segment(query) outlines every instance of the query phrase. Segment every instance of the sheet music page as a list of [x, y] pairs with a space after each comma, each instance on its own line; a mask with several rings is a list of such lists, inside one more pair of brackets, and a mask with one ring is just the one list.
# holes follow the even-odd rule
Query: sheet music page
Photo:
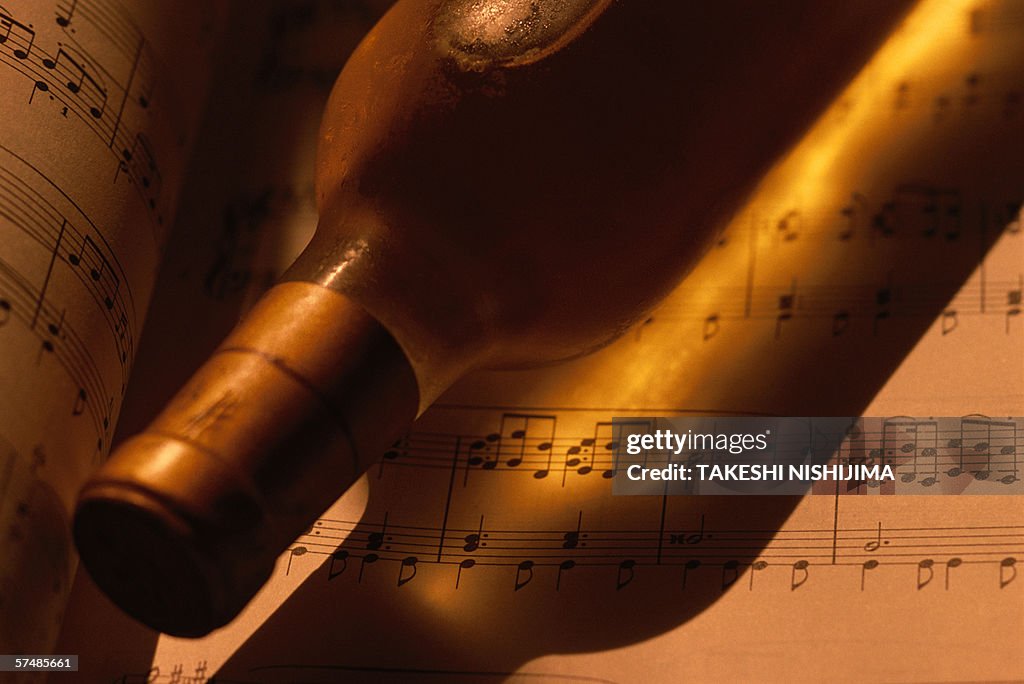
[[118, 0], [5, 0], [0, 8], [0, 194], [0, 474], [0, 653], [46, 653], [53, 647], [77, 561], [70, 540], [70, 512], [83, 478], [106, 456], [122, 400], [201, 106], [223, 7], [216, 3], [122, 3]]
[[[1024, 546], [1024, 507], [1019, 496], [902, 496], [965, 477], [1000, 487], [1019, 486], [1021, 437], [1015, 429], [998, 444], [972, 442], [985, 465], [968, 472], [950, 462], [928, 471], [928, 446], [904, 440], [896, 449], [913, 456], [914, 478], [900, 479], [900, 496], [884, 488], [851, 496], [831, 491], [804, 497], [611, 496], [611, 419], [624, 416], [738, 415], [964, 416], [990, 430], [1024, 411], [1023, 317], [1024, 253], [1020, 224], [1024, 163], [1014, 143], [1024, 117], [1024, 4], [1018, 0], [924, 1], [735, 215], [697, 269], [646, 322], [598, 354], [553, 368], [478, 374], [455, 387], [283, 556], [271, 582], [235, 623], [200, 641], [161, 637], [151, 666], [109, 672], [124, 682], [456, 681], [1001, 680], [1024, 678], [1024, 579], [1018, 577]], [[272, 204], [280, 189], [309, 187], [312, 165], [294, 168], [245, 214], [254, 225], [298, 228], [311, 213], [309, 203]], [[292, 45], [311, 39], [329, 4], [312, 4], [307, 21], [286, 23]], [[269, 254], [291, 255], [278, 236]], [[293, 159], [311, 159], [312, 139]]]

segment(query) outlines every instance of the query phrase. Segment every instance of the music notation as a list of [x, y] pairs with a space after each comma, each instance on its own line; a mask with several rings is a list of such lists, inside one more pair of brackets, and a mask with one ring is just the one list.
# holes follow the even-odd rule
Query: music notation
[[[1001, 419], [977, 415], [961, 417], [925, 418], [860, 418], [856, 432], [837, 436], [838, 449], [832, 462], [843, 465], [864, 464], [891, 465], [897, 482], [853, 482], [844, 484], [843, 494], [862, 493], [869, 489], [881, 494], [978, 492], [983, 481], [987, 493], [1012, 493], [1021, 488], [1024, 446], [1024, 418]], [[450, 470], [463, 488], [485, 473], [530, 475], [533, 481], [555, 480], [562, 489], [583, 476], [608, 481], [616, 474], [616, 436], [611, 420], [595, 420], [585, 436], [564, 436], [557, 431], [558, 414], [506, 412], [495, 419], [499, 430], [482, 435], [454, 435], [423, 430], [410, 433], [385, 454], [381, 462], [370, 473], [380, 479], [389, 468]], [[814, 493], [834, 494], [834, 483], [815, 483]], [[670, 456], [662, 454], [649, 460], [650, 468], [667, 461]], [[788, 448], [785, 438], [776, 445], [781, 452]], [[581, 417], [571, 423], [578, 431]]]
[[[522, 589], [543, 569], [551, 568], [552, 588], [559, 589], [564, 573], [577, 568], [609, 568], [617, 589], [623, 589], [621, 570], [629, 569], [630, 579], [642, 577], [645, 567], [673, 566], [692, 579], [697, 569], [717, 575], [726, 570], [764, 570], [770, 568], [796, 569], [804, 576], [831, 568], [875, 569], [881, 566], [931, 567], [937, 563], [953, 569], [962, 565], [983, 565], [989, 568], [993, 587], [1002, 589], [1015, 581], [1017, 560], [1024, 562], [1024, 526], [885, 527], [871, 528], [840, 527], [813, 529], [749, 529], [717, 528], [702, 519], [700, 528], [620, 530], [586, 528], [585, 541], [567, 544], [566, 532], [555, 529], [514, 529], [488, 528], [485, 543], [462, 544], [461, 540], [479, 533], [470, 528], [440, 528], [391, 524], [386, 547], [369, 547], [376, 526], [365, 521], [322, 519], [288, 551], [290, 558], [307, 557], [320, 568], [315, 573], [328, 583], [344, 576], [351, 562], [358, 571], [354, 581], [361, 582], [367, 565], [386, 562], [398, 587], [414, 579], [408, 568], [417, 565], [442, 565], [451, 568], [453, 587], [469, 568], [516, 567], [512, 590]], [[721, 588], [732, 586], [734, 578]], [[289, 562], [285, 575], [293, 568]]]
[[[904, 492], [973, 491], [1007, 492], [1018, 486], [1020, 438], [1004, 416], [1020, 415], [1024, 376], [1017, 366], [1022, 320], [1021, 159], [1011, 144], [1024, 112], [1019, 1], [928, 1], [729, 221], [692, 275], [632, 332], [599, 353], [563, 366], [518, 373], [485, 373], [456, 388], [368, 471], [367, 488], [341, 500], [284, 553], [263, 603], [253, 607], [251, 620], [198, 643], [162, 641], [150, 672], [124, 681], [188, 681], [193, 676], [259, 680], [372, 677], [378, 666], [454, 673], [464, 660], [505, 672], [542, 673], [564, 653], [575, 653], [565, 666], [591, 678], [634, 681], [633, 664], [663, 659], [678, 678], [743, 680], [755, 671], [834, 677], [814, 664], [841, 662], [854, 642], [875, 654], [850, 671], [864, 679], [893, 679], [892, 662], [931, 678], [1004, 678], [1016, 668], [1024, 526], [1013, 496], [892, 496]], [[879, 415], [889, 419], [852, 439], [840, 459], [893, 464], [898, 482], [795, 497], [611, 497], [615, 445], [612, 417], [692, 414], [706, 415]], [[278, 176], [253, 174], [221, 199], [204, 196], [193, 214], [224, 216], [206, 232], [220, 237], [197, 290], [222, 299], [259, 284], [246, 260], [257, 252], [260, 233], [293, 220], [292, 189], [312, 187], [308, 173], [283, 164]], [[324, 73], [301, 48], [316, 41], [316, 22], [287, 21], [298, 8], [265, 11], [268, 39], [255, 48], [256, 84], [274, 117], [254, 110], [249, 145], [278, 128], [279, 90], [292, 95]], [[922, 621], [952, 650], [939, 656], [892, 641], [892, 633], [920, 634]], [[149, 146], [167, 185], [160, 146], [151, 140], [138, 146], [141, 173]], [[222, 95], [235, 101], [247, 98], [233, 72]], [[63, 0], [56, 5], [72, 26], [82, 8]], [[309, 3], [311, 17], [338, 12], [331, 3]], [[803, 644], [814, 658], [793, 662], [791, 644]], [[606, 637], [592, 644], [581, 637], [598, 626]], [[953, 428], [929, 416], [960, 416]], [[753, 669], [729, 671], [730, 658]], [[828, 623], [828, 636], [807, 629]], [[122, 55], [134, 44], [118, 40]]]
[[[14, 476], [0, 476], [0, 525], [15, 525], [0, 543], [0, 644], [5, 652], [45, 652], [53, 647], [75, 565], [67, 521], [79, 484], [108, 451], [126, 388], [168, 224], [171, 218], [210, 71], [211, 45], [191, 29], [203, 25], [213, 30], [219, 10], [215, 3], [189, 8], [126, 8], [114, 0], [11, 0], [0, 7], [0, 86], [6, 96], [0, 104], [0, 304], [0, 442], [10, 455]], [[177, 55], [173, 64], [160, 61], [156, 55]], [[53, 548], [39, 551], [39, 539]], [[36, 607], [25, 608], [34, 594]]]
[[[159, 242], [165, 237], [164, 218], [169, 198], [162, 197], [159, 166], [142, 128], [149, 117], [154, 93], [164, 87], [156, 80], [156, 59], [140, 30], [118, 4], [104, 0], [58, 4], [53, 27], [59, 29], [56, 43], [44, 39], [40, 21], [29, 21], [30, 15], [4, 10], [0, 17], [0, 55], [0, 63], [27, 80], [28, 104], [40, 106], [45, 102], [52, 103], [62, 118], [75, 117], [106, 145], [113, 157], [114, 177], [124, 172], [152, 213], [152, 230]], [[118, 49], [120, 61], [99, 61], [88, 48], [100, 42]], [[162, 107], [178, 107], [169, 100]]]

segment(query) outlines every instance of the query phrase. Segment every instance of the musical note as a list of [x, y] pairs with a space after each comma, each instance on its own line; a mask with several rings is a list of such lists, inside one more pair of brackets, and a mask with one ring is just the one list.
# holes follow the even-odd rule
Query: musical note
[[860, 584], [861, 591], [864, 591], [867, 572], [876, 569], [879, 565], [879, 560], [871, 559], [864, 562], [861, 567], [861, 586]]
[[10, 46], [13, 56], [19, 60], [26, 60], [31, 52], [36, 36], [35, 31], [28, 26], [17, 21], [5, 13], [0, 13], [0, 45]]
[[[563, 535], [563, 539], [562, 548], [567, 549], [575, 549], [580, 545], [582, 520], [583, 512], [580, 510], [578, 517], [577, 526], [575, 531], [567, 532]], [[587, 535], [583, 534], [582, 537], [586, 538]]]
[[366, 567], [375, 563], [381, 558], [377, 553], [369, 553], [361, 556], [359, 571], [357, 579], [357, 583], [361, 583], [364, 573]]
[[455, 588], [458, 590], [461, 579], [462, 571], [473, 567], [477, 562], [473, 559], [464, 559], [458, 564], [458, 568], [456, 576]]
[[349, 551], [345, 549], [340, 549], [331, 553], [330, 557], [330, 561], [328, 565], [328, 582], [345, 572], [349, 556]]
[[[78, 0], [62, 0], [58, 7], [56, 22], [59, 26], [66, 28], [70, 25], [76, 11], [77, 10]], [[67, 8], [60, 7], [67, 2]]]
[[[1011, 318], [1021, 315], [1022, 293], [1024, 290], [1024, 282], [1022, 282], [1016, 289], [1008, 290], [1006, 295], [1005, 331], [1008, 336], [1010, 332], [1010, 324]], [[1024, 281], [1024, 276], [1021, 280]]]
[[962, 566], [963, 560], [957, 556], [948, 560], [945, 565], [945, 589], [948, 590], [950, 583], [950, 576], [952, 569]]
[[947, 335], [957, 328], [958, 323], [957, 310], [947, 310], [941, 313], [940, 324], [942, 335]]
[[107, 90], [97, 79], [81, 58], [77, 59], [64, 47], [60, 47], [55, 58], [46, 58], [42, 60], [42, 64], [45, 68], [61, 75], [62, 85], [71, 93], [81, 99], [90, 115], [96, 119], [102, 117], [107, 105]]
[[306, 554], [309, 550], [304, 546], [296, 546], [289, 549], [285, 575], [289, 575], [293, 558]]
[[556, 581], [556, 591], [560, 590], [563, 572], [566, 572], [574, 568], [576, 565], [575, 561], [568, 559], [561, 562], [558, 567], [558, 571]]
[[674, 534], [670, 534], [669, 544], [677, 544], [681, 543], [689, 545], [698, 544], [704, 540], [704, 531], [705, 521], [704, 514], [701, 514], [700, 519], [699, 526], [696, 532], [690, 533]]
[[152, 209], [156, 209], [158, 199], [161, 193], [163, 181], [151, 144], [145, 134], [140, 132], [136, 135], [131, 148], [122, 150], [124, 168], [130, 171], [130, 177], [137, 179], [141, 186], [141, 192], [146, 196], [148, 205]]
[[385, 512], [383, 520], [380, 530], [369, 533], [366, 541], [365, 548], [372, 551], [379, 551], [385, 543], [388, 524], [388, 513]]
[[517, 591], [521, 589], [531, 582], [533, 578], [534, 561], [530, 560], [522, 560], [516, 567], [515, 585], [513, 590]]
[[69, 245], [65, 259], [73, 267], [80, 267], [87, 273], [90, 280], [94, 283], [103, 305], [109, 310], [113, 309], [120, 285], [120, 279], [114, 272], [109, 261], [90, 236], [84, 236], [76, 251]]
[[636, 561], [630, 557], [620, 562], [617, 569], [616, 584], [616, 590], [620, 590], [627, 586], [633, 581], [635, 574]]
[[682, 588], [685, 589], [689, 573], [697, 569], [701, 566], [701, 561], [697, 559], [690, 559], [683, 565], [682, 580]]
[[1017, 574], [1015, 557], [1008, 557], [1001, 560], [999, 564], [999, 588], [1003, 589], [1015, 580]]
[[497, 445], [497, 452], [494, 463], [504, 462], [507, 467], [512, 468], [518, 467], [522, 464], [527, 453], [528, 444], [539, 439], [546, 443], [551, 443], [556, 429], [556, 423], [555, 418], [550, 416], [510, 413], [502, 416], [500, 435]]
[[790, 585], [791, 591], [794, 591], [805, 583], [809, 577], [809, 561], [805, 560], [799, 560], [792, 564], [791, 573], [791, 580]]
[[934, 559], [922, 559], [917, 565], [917, 589], [920, 590], [929, 584], [933, 578], [934, 573], [933, 569], [934, 563]]
[[882, 523], [879, 522], [875, 539], [871, 540], [864, 544], [864, 550], [867, 552], [872, 553], [878, 550], [883, 543], [887, 545], [889, 544], [889, 540], [882, 540]]
[[734, 559], [726, 560], [722, 565], [721, 584], [721, 590], [724, 591], [731, 586], [737, 581], [739, 574], [738, 565], [739, 567], [739, 562]]
[[417, 573], [417, 568], [418, 558], [415, 556], [408, 556], [401, 561], [397, 582], [397, 586], [401, 587], [414, 579]]
[[751, 564], [750, 568], [748, 590], [753, 591], [754, 579], [758, 571], [762, 571], [768, 567], [768, 562], [763, 560], [757, 560]]
[[719, 314], [712, 314], [707, 316], [704, 320], [702, 335], [703, 340], [706, 341], [714, 337], [718, 332], [720, 328], [719, 319], [720, 321]]
[[488, 536], [483, 533], [484, 517], [485, 516], [481, 515], [477, 532], [465, 535], [463, 550], [468, 553], [471, 553], [477, 551], [481, 545], [486, 545], [486, 542], [482, 542], [482, 539]]
[[553, 446], [552, 442], [546, 441], [537, 445], [537, 449], [538, 451], [547, 455], [547, 460], [545, 466], [535, 471], [533, 477], [536, 479], [544, 479], [550, 474], [552, 462]]

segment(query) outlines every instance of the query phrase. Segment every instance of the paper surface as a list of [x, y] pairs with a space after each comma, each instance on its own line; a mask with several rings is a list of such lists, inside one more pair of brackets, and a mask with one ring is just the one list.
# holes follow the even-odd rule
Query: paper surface
[[76, 563], [69, 536], [70, 512], [79, 486], [108, 451], [166, 234], [173, 219], [180, 183], [199, 112], [220, 16], [215, 4], [195, 4], [183, 9], [143, 2], [127, 8], [112, 0], [10, 1], [0, 8], [0, 169], [0, 469], [0, 652], [9, 653], [45, 652], [53, 647]]
[[[596, 355], [551, 369], [477, 374], [451, 390], [375, 468], [282, 557], [272, 582], [234, 624], [200, 641], [161, 638], [151, 666], [116, 669], [117, 647], [89, 649], [125, 682], [236, 682], [421, 681], [1003, 680], [1024, 678], [1024, 577], [1024, 505], [1018, 496], [832, 496], [741, 498], [613, 497], [605, 472], [609, 421], [615, 416], [709, 414], [925, 416], [1020, 416], [1024, 410], [1024, 317], [1020, 316], [1024, 260], [1019, 211], [1024, 188], [1024, 163], [1014, 143], [1024, 117], [1024, 3], [935, 1], [922, 3], [797, 147], [772, 171], [696, 270], [647, 322]], [[282, 227], [304, 202], [277, 212], [280, 189], [309, 187], [308, 169], [279, 174], [252, 214], [253, 225]], [[282, 33], [299, 44], [310, 23]], [[324, 5], [310, 15], [326, 22]], [[310, 158], [308, 146], [292, 158]]]

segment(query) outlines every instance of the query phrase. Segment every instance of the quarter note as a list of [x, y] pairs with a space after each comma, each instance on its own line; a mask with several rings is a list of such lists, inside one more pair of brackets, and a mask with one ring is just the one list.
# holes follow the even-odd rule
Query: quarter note
[[401, 587], [414, 579], [417, 573], [417, 568], [418, 558], [415, 556], [406, 556], [401, 562], [398, 575], [397, 586]]
[[934, 563], [934, 559], [922, 559], [917, 565], [917, 589], [920, 590], [929, 584], [933, 578], [934, 573], [933, 569]]
[[794, 591], [805, 583], [809, 577], [809, 561], [805, 560], [800, 560], [793, 563], [791, 571], [791, 591]]
[[519, 563], [516, 569], [515, 586], [514, 590], [517, 591], [526, 586], [532, 580], [534, 571], [533, 569], [535, 564], [533, 560], [524, 560]]
[[731, 586], [737, 581], [739, 573], [738, 568], [739, 564], [737, 560], [732, 559], [723, 563], [721, 575], [721, 590], [724, 591]]
[[945, 568], [945, 589], [948, 590], [950, 583], [950, 575], [953, 568], [957, 568], [963, 563], [962, 559], [958, 557], [954, 557], [949, 559], [946, 563]]
[[361, 583], [364, 573], [366, 567], [375, 563], [380, 559], [377, 553], [368, 553], [361, 558], [359, 571], [357, 579], [357, 583]]
[[748, 590], [752, 590], [756, 573], [763, 570], [768, 567], [768, 562], [763, 560], [757, 560], [751, 564], [751, 566]]
[[575, 567], [576, 563], [572, 559], [568, 559], [561, 562], [558, 567], [558, 572], [556, 580], [556, 591], [560, 589], [560, 586], [563, 572], [570, 570]]
[[294, 546], [289, 551], [288, 560], [286, 566], [286, 576], [290, 573], [290, 569], [293, 557], [301, 556], [307, 553], [308, 551], [307, 547], [303, 546]]
[[457, 570], [455, 588], [458, 589], [460, 583], [463, 570], [469, 569], [475, 566], [476, 562], [475, 560], [470, 558], [471, 559], [465, 559], [460, 562]]
[[636, 561], [633, 559], [625, 559], [620, 562], [617, 569], [616, 584], [616, 590], [621, 590], [633, 581], [635, 574]]
[[78, 0], [70, 0], [70, 2], [62, 2], [58, 4], [58, 8], [56, 22], [59, 26], [66, 28], [70, 25], [75, 13], [77, 9]]
[[689, 559], [684, 565], [682, 576], [682, 588], [685, 589], [689, 573], [699, 568], [701, 564], [700, 559]]
[[878, 560], [872, 559], [864, 562], [861, 567], [861, 591], [864, 591], [867, 572], [876, 569], [879, 564]]
[[328, 581], [330, 581], [344, 572], [347, 568], [347, 563], [349, 556], [349, 551], [344, 549], [339, 549], [331, 554], [328, 566]]
[[940, 322], [942, 335], [947, 335], [957, 328], [958, 324], [958, 312], [954, 309], [948, 309], [942, 312]]
[[1006, 557], [999, 562], [999, 588], [1003, 589], [1015, 580], [1017, 574], [1016, 565], [1017, 559], [1014, 557]]

